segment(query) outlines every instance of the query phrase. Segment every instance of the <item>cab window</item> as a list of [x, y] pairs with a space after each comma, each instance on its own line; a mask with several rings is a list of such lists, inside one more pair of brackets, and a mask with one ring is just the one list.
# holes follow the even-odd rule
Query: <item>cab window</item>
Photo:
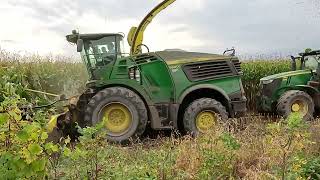
[[95, 68], [101, 66], [105, 66], [109, 64], [118, 58], [122, 58], [122, 48], [123, 48], [122, 44], [123, 38], [120, 36], [106, 36], [99, 39], [85, 40], [84, 41], [84, 47], [82, 52], [81, 53], [86, 62], [85, 62], [89, 68]]
[[314, 70], [318, 67], [319, 56], [306, 56], [305, 59], [305, 68], [309, 69]]

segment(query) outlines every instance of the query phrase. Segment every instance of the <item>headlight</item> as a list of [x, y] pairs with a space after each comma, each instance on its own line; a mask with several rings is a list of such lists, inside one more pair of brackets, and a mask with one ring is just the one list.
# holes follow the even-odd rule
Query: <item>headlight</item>
[[141, 74], [139, 69], [136, 67], [132, 67], [130, 68], [129, 69], [129, 79], [133, 79], [139, 82], [141, 82], [141, 75], [139, 74]]
[[273, 79], [269, 80], [262, 80], [261, 83], [264, 84], [269, 84], [273, 82], [275, 80]]

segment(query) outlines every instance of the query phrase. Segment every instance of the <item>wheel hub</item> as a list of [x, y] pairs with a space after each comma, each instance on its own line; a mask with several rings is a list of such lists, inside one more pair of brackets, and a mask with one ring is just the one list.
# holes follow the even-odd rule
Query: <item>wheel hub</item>
[[128, 108], [124, 105], [120, 103], [111, 103], [104, 107], [102, 111], [103, 112], [102, 117], [103, 120], [106, 128], [110, 133], [111, 134], [122, 134], [126, 132], [129, 129], [132, 122], [132, 115]]
[[299, 104], [295, 103], [292, 105], [292, 110], [293, 112], [297, 112], [301, 109], [300, 108]]
[[298, 100], [294, 102], [291, 107], [292, 112], [300, 112], [303, 116], [307, 114], [308, 112], [308, 106], [305, 102]]
[[216, 113], [212, 111], [203, 111], [198, 114], [196, 118], [196, 126], [199, 131], [203, 133], [207, 131], [213, 127], [215, 126], [217, 119]]

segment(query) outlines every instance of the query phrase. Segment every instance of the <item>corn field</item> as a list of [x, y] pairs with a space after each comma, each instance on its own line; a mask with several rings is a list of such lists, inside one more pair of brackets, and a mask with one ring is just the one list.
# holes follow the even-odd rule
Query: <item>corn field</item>
[[[276, 122], [271, 121], [266, 117], [250, 116], [246, 117], [248, 122], [246, 127], [226, 130], [223, 125], [205, 135], [194, 138], [187, 136], [180, 137], [178, 132], [171, 132], [171, 136], [161, 136], [155, 139], [146, 137], [131, 144], [127, 147], [108, 143], [104, 140], [105, 134], [96, 127], [89, 127], [82, 129], [78, 129], [81, 135], [76, 143], [70, 142], [70, 138], [62, 139], [61, 143], [55, 144], [45, 141], [48, 137], [46, 130], [46, 125], [51, 114], [51, 109], [45, 111], [37, 110], [33, 113], [32, 121], [26, 121], [22, 119], [22, 112], [19, 108], [21, 104], [31, 103], [41, 105], [53, 100], [50, 96], [29, 93], [26, 88], [70, 96], [78, 93], [82, 90], [87, 79], [87, 73], [82, 63], [71, 58], [57, 57], [23, 56], [0, 51], [0, 174], [5, 179], [200, 179], [319, 179], [320, 175], [320, 122], [316, 121], [307, 124], [298, 115]], [[290, 64], [287, 59], [280, 60], [267, 60], [243, 61], [242, 66], [244, 87], [248, 98], [248, 107], [253, 111], [255, 106], [255, 97], [258, 90], [259, 79], [268, 75], [290, 70]]]
[[241, 67], [243, 72], [243, 76], [242, 78], [243, 84], [246, 94], [246, 96], [248, 100], [247, 105], [250, 110], [255, 110], [256, 108], [256, 96], [258, 92], [259, 88], [259, 80], [264, 77], [269, 75], [290, 71], [291, 67], [290, 65], [290, 61], [287, 59], [279, 59], [277, 60], [257, 60], [253, 61], [243, 62]]
[[[4, 87], [6, 82], [13, 83], [18, 87], [18, 91], [20, 95], [25, 98], [30, 99], [34, 98], [31, 93], [25, 91], [26, 88], [31, 89], [47, 92], [55, 94], [64, 94], [68, 96], [74, 95], [81, 91], [84, 87], [87, 79], [87, 73], [82, 63], [76, 62], [72, 59], [63, 57], [43, 57], [34, 55], [32, 56], [22, 56], [15, 54], [8, 53], [0, 50], [0, 90]], [[42, 94], [39, 99], [45, 100], [49, 100], [51, 98]], [[33, 94], [38, 97], [39, 94]], [[1, 101], [1, 95], [0, 98]]]

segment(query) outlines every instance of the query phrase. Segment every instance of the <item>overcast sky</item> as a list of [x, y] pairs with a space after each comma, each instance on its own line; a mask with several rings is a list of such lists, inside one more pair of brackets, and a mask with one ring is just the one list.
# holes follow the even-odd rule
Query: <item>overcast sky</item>
[[[320, 48], [320, 0], [178, 0], [156, 17], [146, 30], [144, 43], [148, 45], [152, 51], [161, 50], [169, 48], [177, 48], [192, 51], [219, 53], [229, 47], [235, 47], [239, 53], [243, 55], [248, 54], [252, 55], [259, 54], [272, 54], [281, 52], [285, 55], [308, 48]], [[17, 52], [33, 52], [41, 54], [50, 54], [75, 55], [75, 47], [65, 42], [65, 35], [71, 33], [71, 29], [78, 29], [82, 33], [124, 32], [126, 34], [131, 26], [137, 26], [142, 18], [161, 0], [75, 0], [71, 1], [61, 0], [0, 0], [0, 48]]]

